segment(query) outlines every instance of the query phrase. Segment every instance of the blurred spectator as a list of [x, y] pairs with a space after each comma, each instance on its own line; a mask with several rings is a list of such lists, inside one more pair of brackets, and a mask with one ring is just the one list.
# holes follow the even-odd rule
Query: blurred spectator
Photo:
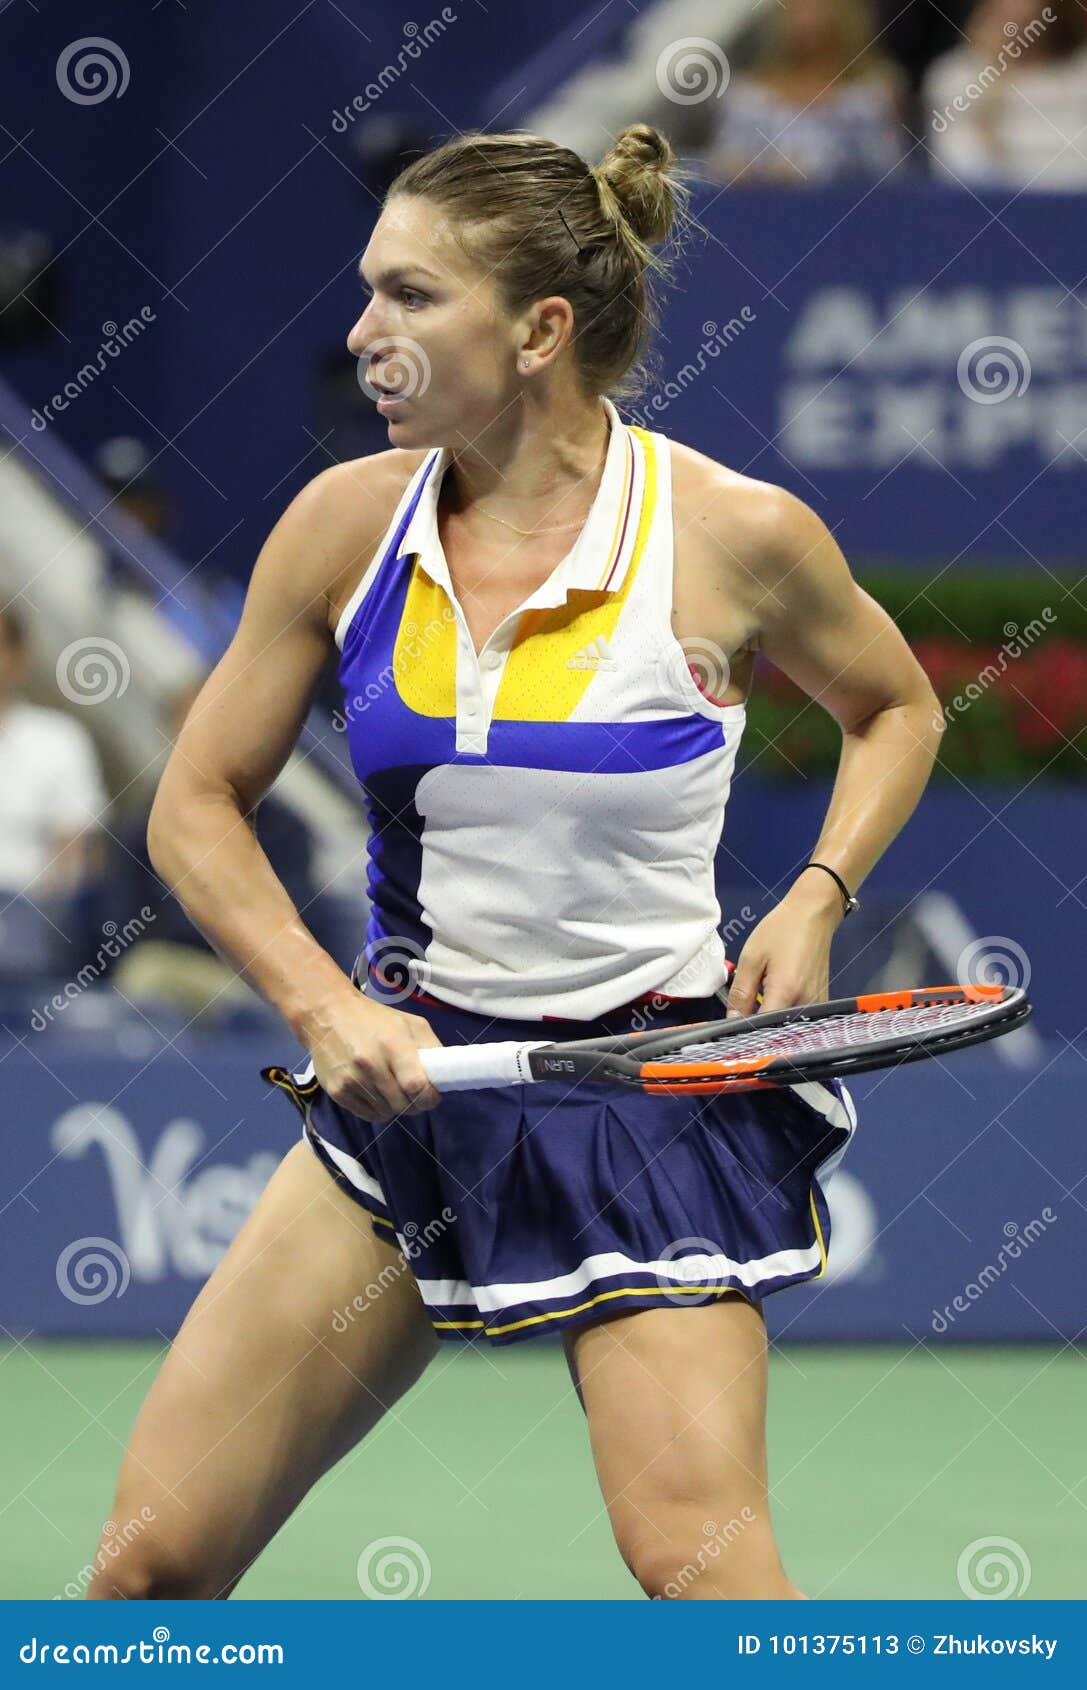
[[867, 0], [784, 0], [771, 18], [769, 35], [748, 72], [734, 75], [725, 93], [722, 120], [706, 156], [705, 171], [712, 179], [736, 185], [776, 182], [792, 184], [819, 183], [846, 176], [883, 176], [904, 156], [905, 140], [901, 125], [905, 87], [899, 72], [875, 49], [873, 17]]
[[94, 828], [108, 803], [93, 740], [84, 725], [66, 712], [34, 705], [19, 696], [28, 668], [27, 636], [20, 614], [10, 605], [0, 609], [0, 891], [7, 898], [24, 893], [39, 903], [51, 897], [76, 895], [96, 872], [101, 860], [100, 840]]
[[1074, 0], [1051, 0], [1043, 7], [1034, 0], [980, 0], [967, 21], [967, 43], [942, 56], [932, 66], [924, 84], [932, 153], [941, 172], [971, 186], [1045, 190], [1082, 189], [1087, 183], [1087, 32], [1084, 14]]
[[[145, 908], [151, 911], [143, 934], [126, 952], [110, 975], [111, 983], [135, 1004], [171, 1008], [207, 1027], [239, 1010], [260, 1014], [259, 1000], [249, 986], [215, 953], [189, 919], [180, 900], [166, 888], [151, 866], [146, 843], [147, 815], [127, 819], [114, 833], [119, 850], [113, 865], [111, 896], [114, 918], [123, 923]], [[285, 804], [270, 793], [260, 805], [255, 826], [261, 846], [307, 924], [321, 941], [320, 910], [312, 875], [312, 835], [302, 820]], [[180, 689], [168, 703], [163, 732], [174, 742], [204, 682], [202, 677]]]
[[104, 442], [95, 453], [93, 462], [96, 474], [121, 509], [136, 520], [151, 534], [160, 539], [168, 539], [173, 526], [173, 511], [163, 483], [155, 471], [149, 449], [135, 436], [116, 436]]

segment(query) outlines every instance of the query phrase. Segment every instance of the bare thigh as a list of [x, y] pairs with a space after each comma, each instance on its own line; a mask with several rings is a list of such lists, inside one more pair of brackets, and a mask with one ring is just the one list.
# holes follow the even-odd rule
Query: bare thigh
[[[413, 1278], [396, 1247], [375, 1238], [368, 1216], [337, 1185], [301, 1140], [284, 1158], [253, 1211], [187, 1315], [139, 1414], [121, 1467], [111, 1529], [104, 1536], [90, 1597], [225, 1597], [319, 1476], [353, 1447], [420, 1375], [437, 1347]], [[148, 1522], [134, 1532], [129, 1522]]]
[[771, 1598], [800, 1596], [782, 1568], [769, 1517], [765, 1427], [767, 1388], [766, 1336], [761, 1307], [737, 1295], [700, 1306], [643, 1310], [575, 1329], [566, 1335], [567, 1354], [587, 1417], [597, 1474], [619, 1550], [648, 1595], [669, 1598]]

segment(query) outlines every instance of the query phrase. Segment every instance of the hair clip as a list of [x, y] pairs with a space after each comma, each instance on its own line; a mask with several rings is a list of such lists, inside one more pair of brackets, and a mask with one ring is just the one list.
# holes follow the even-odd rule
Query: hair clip
[[591, 255], [590, 249], [581, 245], [569, 224], [560, 206], [557, 212], [578, 249], [578, 262], [582, 264], [588, 261]]

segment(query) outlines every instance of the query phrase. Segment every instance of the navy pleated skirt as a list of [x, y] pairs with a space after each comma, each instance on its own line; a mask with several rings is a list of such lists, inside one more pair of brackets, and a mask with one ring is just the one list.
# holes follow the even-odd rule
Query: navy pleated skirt
[[[368, 1213], [378, 1235], [400, 1246], [439, 1337], [509, 1343], [615, 1313], [660, 1306], [689, 1307], [732, 1293], [754, 1300], [824, 1273], [831, 1229], [824, 1188], [857, 1127], [853, 1103], [841, 1082], [713, 1096], [653, 1095], [603, 1082], [572, 1088], [560, 1079], [526, 1086], [447, 1094], [432, 1111], [374, 1124], [343, 1110], [324, 1095], [310, 1064], [299, 1071], [274, 1066], [261, 1071], [298, 1106], [305, 1136], [331, 1177]], [[440, 1003], [422, 993], [389, 995], [371, 972], [365, 995], [425, 1018], [443, 1045], [510, 1039], [576, 1039], [638, 1030], [647, 1024], [644, 1004], [630, 1005], [595, 1022], [496, 1020]], [[651, 1012], [651, 1028], [724, 1017], [720, 998], [672, 1000]], [[381, 1286], [359, 1285], [359, 1308], [381, 1294]]]

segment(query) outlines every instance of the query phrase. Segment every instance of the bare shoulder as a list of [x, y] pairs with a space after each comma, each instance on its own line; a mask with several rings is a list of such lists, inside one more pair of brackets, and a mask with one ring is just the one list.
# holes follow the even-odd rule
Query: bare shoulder
[[738, 474], [690, 448], [673, 444], [676, 608], [685, 635], [718, 643], [729, 661], [730, 686], [743, 687], [751, 678], [744, 659], [756, 649], [834, 717], [843, 730], [857, 727], [879, 710], [916, 700], [928, 705], [935, 695], [897, 626], [883, 608], [857, 584], [831, 532], [815, 511], [785, 488]]
[[806, 558], [814, 558], [831, 538], [821, 518], [802, 500], [781, 486], [742, 474], [675, 440], [671, 444], [674, 519], [677, 538], [677, 566], [706, 580], [709, 586], [724, 591], [739, 617], [747, 610], [748, 634], [756, 633], [757, 612], [765, 608], [776, 587]]
[[328, 627], [334, 630], [340, 614], [370, 562], [410, 480], [427, 456], [427, 451], [394, 449], [328, 466], [301, 489], [282, 520], [289, 523], [297, 542], [292, 548], [313, 592], [320, 591], [328, 602]]

